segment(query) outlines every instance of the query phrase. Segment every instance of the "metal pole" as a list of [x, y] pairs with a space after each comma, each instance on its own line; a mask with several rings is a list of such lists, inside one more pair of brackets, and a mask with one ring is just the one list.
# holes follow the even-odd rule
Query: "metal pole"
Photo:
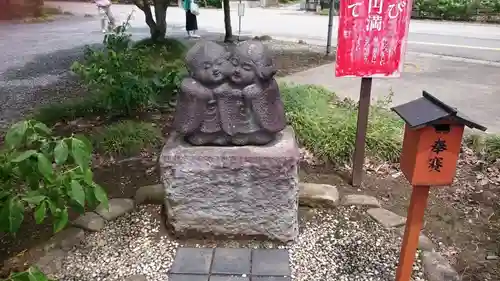
[[326, 55], [329, 55], [331, 52], [332, 31], [333, 27], [333, 16], [334, 0], [330, 0], [329, 14], [328, 33], [327, 38]]
[[238, 41], [242, 41], [240, 40], [241, 32], [241, 21], [242, 17], [240, 9], [242, 8], [242, 0], [239, 0], [238, 13], [239, 18], [239, 22], [238, 25], [239, 23], [238, 36]]
[[365, 148], [366, 136], [368, 120], [370, 101], [372, 82], [372, 77], [362, 78], [361, 83], [360, 96], [358, 104], [357, 130], [356, 134], [355, 147], [353, 159], [353, 163], [351, 183], [353, 186], [357, 187], [361, 185], [363, 173], [363, 167], [365, 155]]

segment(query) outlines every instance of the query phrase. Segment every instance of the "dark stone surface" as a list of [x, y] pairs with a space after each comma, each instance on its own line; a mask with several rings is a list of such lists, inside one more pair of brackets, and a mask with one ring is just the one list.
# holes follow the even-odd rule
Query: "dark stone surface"
[[252, 252], [252, 268], [251, 273], [252, 275], [269, 276], [287, 276], [291, 275], [291, 271], [289, 265], [289, 258], [288, 251], [284, 249], [254, 249]]
[[249, 40], [241, 43], [229, 51], [224, 47], [213, 42], [207, 41], [199, 42], [189, 50], [186, 56], [186, 63], [190, 76], [184, 79], [181, 84], [181, 88], [174, 117], [173, 127], [192, 145], [265, 145], [276, 139], [276, 134], [285, 128], [286, 122], [284, 107], [276, 80], [273, 78], [276, 72], [270, 53], [262, 42], [255, 40]]
[[175, 274], [209, 274], [212, 259], [213, 255], [213, 249], [207, 248], [178, 248], [174, 261], [170, 270], [170, 273]]
[[215, 251], [213, 262], [211, 270], [212, 274], [233, 274], [235, 275], [250, 274], [251, 262], [251, 249], [223, 248], [216, 248]]
[[209, 279], [209, 275], [203, 275], [185, 274], [169, 274], [169, 281], [208, 281]]
[[250, 281], [250, 279], [249, 277], [235, 276], [227, 276], [215, 275], [211, 275], [209, 281]]

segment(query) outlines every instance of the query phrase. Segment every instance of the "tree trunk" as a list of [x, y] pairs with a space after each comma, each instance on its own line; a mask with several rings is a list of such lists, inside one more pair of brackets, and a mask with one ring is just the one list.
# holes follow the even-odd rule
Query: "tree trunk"
[[230, 11], [230, 7], [229, 0], [223, 0], [224, 21], [225, 27], [225, 37], [224, 41], [227, 42], [232, 42], [233, 40], [232, 28], [231, 24]]
[[164, 39], [166, 34], [166, 11], [170, 0], [154, 0], [155, 14], [154, 19], [153, 16], [150, 5], [148, 0], [138, 0], [134, 2], [137, 7], [143, 11], [145, 15], [145, 20], [150, 30], [151, 39], [154, 41], [159, 41]]
[[169, 2], [169, 0], [155, 0], [154, 3], [155, 10], [156, 28], [156, 38], [151, 37], [155, 41], [166, 39], [165, 38], [167, 26], [166, 19], [166, 13]]

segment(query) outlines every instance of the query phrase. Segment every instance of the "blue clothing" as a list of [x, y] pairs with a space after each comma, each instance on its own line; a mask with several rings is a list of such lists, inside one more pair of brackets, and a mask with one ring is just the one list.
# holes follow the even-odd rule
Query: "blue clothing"
[[190, 11], [191, 1], [192, 0], [184, 0], [183, 3], [183, 7], [185, 11]]

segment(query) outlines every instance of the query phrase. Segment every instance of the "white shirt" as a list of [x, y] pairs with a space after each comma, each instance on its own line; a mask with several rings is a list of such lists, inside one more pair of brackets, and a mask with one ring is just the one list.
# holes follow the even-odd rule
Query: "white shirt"
[[100, 7], [103, 7], [111, 5], [111, 1], [109, 0], [94, 0], [95, 4]]

